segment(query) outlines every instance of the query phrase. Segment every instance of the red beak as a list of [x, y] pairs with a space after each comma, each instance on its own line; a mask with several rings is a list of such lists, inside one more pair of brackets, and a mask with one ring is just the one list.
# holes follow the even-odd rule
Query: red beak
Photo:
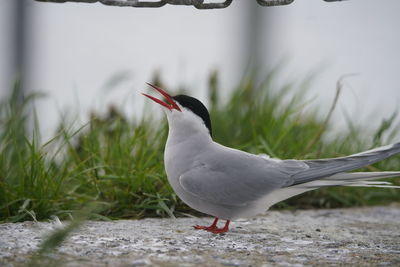
[[165, 97], [166, 101], [167, 102], [165, 102], [161, 100], [144, 93], [141, 94], [149, 98], [159, 104], [169, 109], [170, 110], [177, 109], [175, 110], [181, 111], [181, 110], [174, 100], [167, 92], [160, 88], [156, 86], [149, 83], [146, 83], [150, 86], [156, 90], [162, 95]]

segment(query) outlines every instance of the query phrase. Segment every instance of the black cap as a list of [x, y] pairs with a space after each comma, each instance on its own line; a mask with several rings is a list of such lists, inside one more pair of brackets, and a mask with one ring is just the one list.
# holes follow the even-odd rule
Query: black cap
[[198, 99], [185, 95], [178, 95], [173, 97], [173, 99], [179, 103], [182, 106], [190, 110], [204, 121], [205, 126], [208, 128], [211, 137], [212, 135], [212, 130], [210, 117], [209, 113], [207, 109]]

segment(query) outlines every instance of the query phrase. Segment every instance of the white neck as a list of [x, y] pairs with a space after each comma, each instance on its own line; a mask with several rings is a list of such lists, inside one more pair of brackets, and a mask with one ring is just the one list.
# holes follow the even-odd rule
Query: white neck
[[213, 141], [206, 126], [201, 118], [191, 112], [192, 111], [183, 110], [183, 112], [175, 111], [167, 111], [167, 114], [169, 126], [169, 132], [164, 154], [165, 167], [169, 181], [174, 188], [179, 188], [178, 180], [179, 175], [185, 172], [196, 164], [195, 159], [197, 155], [201, 154], [213, 144]]
[[167, 115], [169, 126], [168, 145], [172, 145], [177, 144], [183, 142], [188, 142], [204, 143], [202, 144], [213, 142], [208, 129], [205, 125], [202, 119], [190, 111], [183, 109], [182, 113], [178, 111], [167, 112]]

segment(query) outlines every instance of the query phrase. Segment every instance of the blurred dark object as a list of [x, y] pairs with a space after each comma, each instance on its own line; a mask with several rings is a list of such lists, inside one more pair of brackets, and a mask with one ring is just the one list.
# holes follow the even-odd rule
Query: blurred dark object
[[15, 98], [12, 99], [16, 101], [17, 106], [23, 104], [25, 89], [24, 78], [26, 75], [27, 66], [26, 65], [26, 61], [27, 35], [26, 29], [28, 13], [28, 10], [22, 0], [17, 0], [13, 2], [14, 20], [14, 26], [13, 37], [12, 35], [14, 45], [12, 57], [12, 63], [11, 70], [13, 78], [17, 84], [14, 89]]
[[[92, 3], [99, 2], [105, 5], [118, 6], [141, 7], [150, 7], [154, 8], [157, 7], [161, 7], [167, 4], [174, 5], [189, 5], [193, 6], [198, 9], [209, 9], [226, 8], [231, 4], [233, 0], [228, 0], [222, 1], [218, 3], [207, 3], [203, 0], [169, 0], [151, 1], [129, 0], [35, 0], [42, 2], [54, 2], [58, 3], [71, 2], [79, 2]], [[295, 0], [256, 0], [259, 5], [264, 6], [275, 6], [286, 5], [290, 4]], [[323, 0], [327, 2], [333, 2], [342, 1], [344, 0]]]

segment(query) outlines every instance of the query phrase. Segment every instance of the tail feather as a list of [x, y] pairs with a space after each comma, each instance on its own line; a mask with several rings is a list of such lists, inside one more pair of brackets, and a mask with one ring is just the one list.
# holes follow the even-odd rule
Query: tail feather
[[319, 180], [315, 180], [308, 182], [287, 187], [282, 188], [264, 197], [262, 204], [269, 207], [274, 204], [294, 196], [323, 187], [342, 186], [372, 187], [385, 188], [391, 188], [400, 189], [400, 186], [394, 185], [392, 183], [385, 181], [370, 181], [374, 179], [379, 179], [400, 176], [400, 171], [396, 172], [365, 172], [343, 173], [336, 174]]
[[396, 188], [400, 188], [400, 186], [392, 185], [392, 183], [385, 181], [370, 181], [370, 180], [386, 178], [393, 177], [400, 177], [400, 172], [363, 172], [345, 173], [341, 173], [330, 176], [320, 180], [316, 180], [309, 182], [300, 184], [293, 186], [297, 188], [311, 189], [309, 190], [316, 189], [321, 187], [342, 186], [350, 186], [373, 187]]
[[294, 183], [293, 185], [299, 185], [297, 184], [307, 183], [314, 180], [324, 179], [324, 177], [330, 177], [336, 174], [341, 175], [345, 172], [353, 170], [364, 166], [369, 165], [382, 160], [389, 157], [400, 153], [400, 142], [395, 144], [381, 147], [359, 153], [355, 154], [345, 157], [333, 158], [329, 159], [309, 160], [301, 161], [309, 166], [309, 168], [302, 171], [293, 175]]
[[391, 188], [400, 189], [400, 186], [391, 183], [386, 181], [372, 181], [370, 180], [394, 177], [400, 177], [400, 171], [370, 172], [358, 172], [346, 173], [349, 171], [371, 164], [400, 153], [400, 142], [392, 145], [381, 147], [345, 157], [329, 159], [313, 160], [306, 160], [301, 162], [308, 165], [308, 168], [292, 176], [294, 183], [289, 186], [281, 188], [266, 196], [260, 201], [261, 205], [269, 207], [276, 203], [300, 194], [323, 187], [341, 186]]
[[400, 177], [400, 171], [386, 171], [382, 172], [361, 172], [345, 173], [341, 173], [330, 176], [325, 178], [327, 180], [362, 180], [379, 179], [393, 177]]
[[368, 183], [354, 183], [356, 184], [351, 184], [345, 185], [351, 187], [351, 186], [356, 187], [366, 187], [383, 188], [387, 188], [400, 189], [400, 186], [397, 186], [390, 183], [386, 184], [382, 184]]
[[379, 179], [393, 177], [400, 177], [400, 171], [388, 171], [384, 172], [364, 172], [342, 173], [338, 173], [324, 178], [290, 186], [282, 188], [264, 197], [265, 198], [261, 201], [262, 205], [269, 207], [276, 203], [300, 194], [320, 188], [325, 187], [340, 186], [363, 187], [370, 187], [387, 188], [400, 189], [400, 186], [394, 185], [387, 181], [372, 181], [370, 180]]

